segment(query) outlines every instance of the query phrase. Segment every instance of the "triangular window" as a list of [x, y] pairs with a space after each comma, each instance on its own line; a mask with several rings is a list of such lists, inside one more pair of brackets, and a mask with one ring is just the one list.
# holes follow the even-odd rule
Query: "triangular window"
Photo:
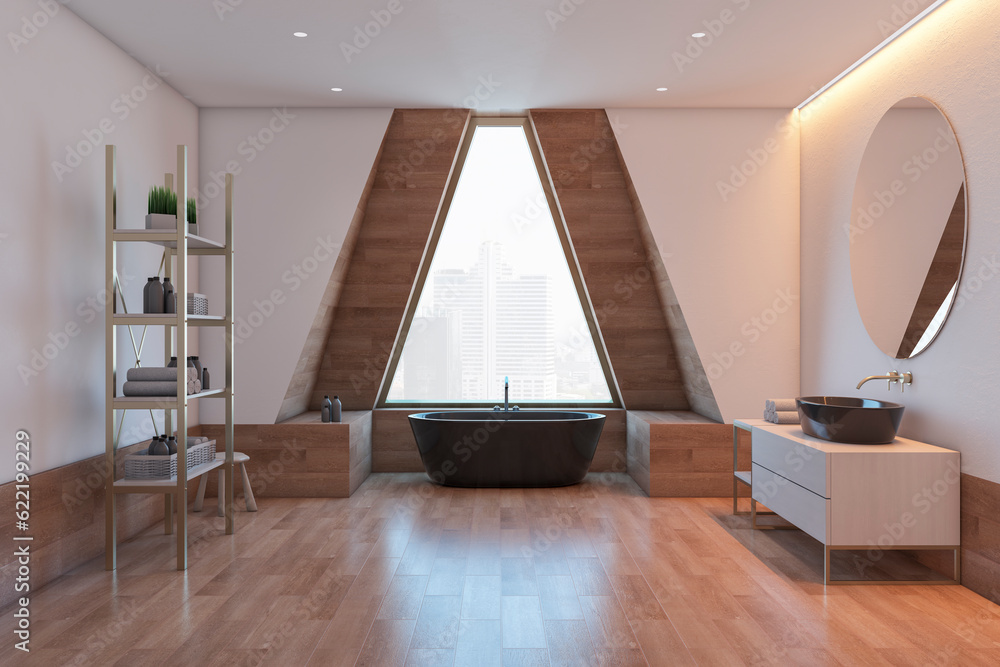
[[554, 214], [555, 200], [526, 118], [473, 118], [467, 132], [408, 310], [383, 385], [380, 404], [457, 405], [502, 403], [505, 376], [509, 379], [511, 405], [618, 405], [617, 391], [562, 217]]

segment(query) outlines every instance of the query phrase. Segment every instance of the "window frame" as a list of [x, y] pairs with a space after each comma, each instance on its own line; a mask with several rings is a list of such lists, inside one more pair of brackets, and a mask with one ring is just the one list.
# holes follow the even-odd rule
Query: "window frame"
[[[406, 339], [415, 316], [418, 303], [430, 273], [430, 269], [476, 130], [480, 127], [522, 127], [556, 230], [570, 273], [612, 399], [606, 402], [584, 401], [542, 401], [526, 403], [525, 408], [562, 408], [621, 409], [623, 405], [620, 391], [594, 310], [553, 184], [551, 175], [539, 147], [537, 135], [529, 114], [517, 115], [482, 115], [470, 114], [455, 161], [452, 169], [422, 257], [379, 389], [376, 409], [441, 408], [490, 408], [503, 401], [501, 395], [495, 400], [471, 401], [388, 401], [387, 397], [401, 358]], [[513, 396], [510, 404], [517, 404], [517, 397]]]

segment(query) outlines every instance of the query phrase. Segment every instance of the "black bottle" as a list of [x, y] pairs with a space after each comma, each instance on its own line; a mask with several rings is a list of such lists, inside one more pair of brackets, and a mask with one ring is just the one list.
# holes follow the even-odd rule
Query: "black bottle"
[[143, 292], [143, 313], [148, 314], [162, 314], [164, 302], [163, 293], [163, 287], [159, 280], [159, 277], [149, 277]]
[[163, 281], [162, 287], [164, 296], [163, 313], [170, 314], [176, 314], [176, 302], [174, 289], [168, 276]]

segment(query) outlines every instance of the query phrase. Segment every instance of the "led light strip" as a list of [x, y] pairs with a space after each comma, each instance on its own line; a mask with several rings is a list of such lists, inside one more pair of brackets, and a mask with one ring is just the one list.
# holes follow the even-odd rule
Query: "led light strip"
[[948, 0], [937, 0], [853, 64], [797, 106], [796, 109], [801, 110], [812, 102], [853, 71], [907, 31], [946, 2]]

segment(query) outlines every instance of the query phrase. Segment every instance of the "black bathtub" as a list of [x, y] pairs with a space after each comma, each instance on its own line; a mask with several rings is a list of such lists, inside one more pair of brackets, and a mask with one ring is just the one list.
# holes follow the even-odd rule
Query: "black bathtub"
[[409, 419], [425, 469], [431, 480], [442, 485], [464, 487], [550, 487], [576, 484], [583, 480], [592, 462], [605, 420], [605, 415], [583, 412], [525, 410], [504, 412], [479, 410], [422, 413], [410, 415]]

